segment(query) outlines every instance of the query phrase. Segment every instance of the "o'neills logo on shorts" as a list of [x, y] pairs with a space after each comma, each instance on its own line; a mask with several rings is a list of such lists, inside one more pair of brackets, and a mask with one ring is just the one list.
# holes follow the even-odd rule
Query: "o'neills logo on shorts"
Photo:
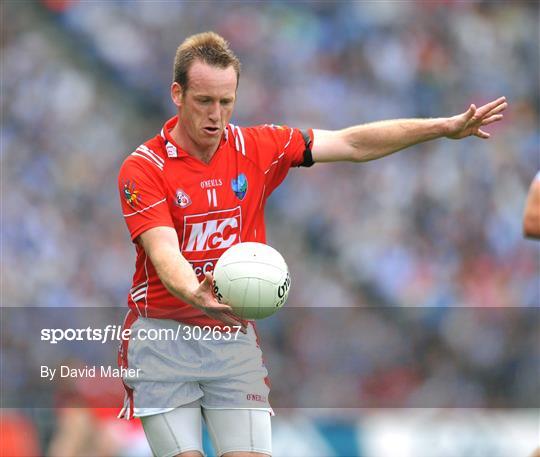
[[267, 399], [268, 398], [264, 395], [250, 393], [246, 395], [246, 399], [249, 401], [254, 401], [266, 403]]
[[182, 242], [182, 253], [187, 255], [188, 260], [195, 260], [195, 256], [188, 254], [193, 253], [204, 252], [207, 259], [210, 258], [209, 254], [217, 259], [223, 252], [231, 246], [240, 242], [242, 225], [241, 208], [238, 207], [228, 210], [215, 211], [196, 215], [186, 215], [184, 219], [184, 230]]

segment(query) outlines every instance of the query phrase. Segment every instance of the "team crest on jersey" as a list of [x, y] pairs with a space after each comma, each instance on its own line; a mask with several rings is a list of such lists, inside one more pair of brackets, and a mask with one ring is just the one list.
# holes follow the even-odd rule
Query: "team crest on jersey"
[[176, 191], [176, 195], [175, 204], [181, 208], [185, 208], [191, 204], [192, 203], [191, 199], [187, 193], [186, 193], [181, 189], [177, 189]]
[[124, 197], [129, 205], [133, 207], [137, 205], [140, 201], [139, 192], [135, 187], [135, 183], [128, 181], [127, 180], [124, 184], [123, 189]]
[[248, 188], [248, 180], [244, 173], [240, 173], [237, 177], [231, 180], [231, 186], [234, 193], [238, 199], [243, 200], [247, 192]]

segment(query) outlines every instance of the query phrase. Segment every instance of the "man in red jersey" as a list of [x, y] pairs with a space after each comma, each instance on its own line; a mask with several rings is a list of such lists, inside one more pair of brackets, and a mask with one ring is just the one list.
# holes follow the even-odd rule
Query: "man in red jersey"
[[[284, 126], [237, 127], [229, 123], [235, 104], [240, 71], [238, 59], [219, 35], [209, 32], [188, 37], [179, 47], [176, 54], [171, 94], [178, 115], [166, 122], [160, 134], [140, 146], [125, 160], [118, 177], [124, 216], [137, 250], [136, 270], [128, 300], [130, 309], [124, 325], [136, 334], [180, 329], [174, 341], [132, 339], [122, 345], [119, 359], [122, 366], [136, 369], [139, 375], [123, 378], [127, 388], [126, 416], [140, 416], [149, 442], [156, 456], [202, 456], [201, 417], [205, 419], [217, 454], [229, 457], [252, 457], [271, 454], [271, 434], [267, 374], [252, 323], [242, 322], [233, 315], [228, 305], [218, 303], [212, 293], [212, 269], [225, 250], [236, 243], [250, 241], [265, 242], [264, 211], [266, 200], [293, 166], [310, 166], [315, 162], [351, 161], [360, 162], [376, 159], [424, 141], [444, 137], [458, 139], [472, 135], [489, 139], [481, 127], [501, 119], [506, 103], [503, 97], [477, 109], [473, 104], [465, 113], [448, 118], [396, 120], [361, 125], [337, 131], [311, 130], [304, 131]], [[241, 326], [242, 331], [229, 340], [214, 338], [207, 340], [193, 338], [195, 326], [211, 328]]]

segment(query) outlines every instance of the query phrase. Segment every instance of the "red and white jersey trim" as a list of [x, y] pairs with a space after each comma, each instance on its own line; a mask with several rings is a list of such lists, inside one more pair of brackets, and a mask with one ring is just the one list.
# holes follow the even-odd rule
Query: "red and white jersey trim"
[[274, 160], [264, 172], [265, 176], [269, 172], [274, 165], [275, 165], [284, 157], [286, 149], [287, 149], [291, 142], [293, 137], [293, 130], [291, 130], [289, 136], [288, 140], [284, 146], [283, 148], [283, 152], [281, 152], [276, 160]]
[[235, 140], [235, 146], [237, 151], [242, 153], [242, 155], [246, 156], [245, 142], [241, 128], [232, 124], [229, 124], [233, 132]]
[[285, 152], [282, 152], [278, 157], [278, 159], [277, 159], [271, 163], [269, 167], [264, 173], [265, 174], [267, 174], [274, 165], [278, 163], [280, 159], [284, 156]]
[[[122, 381], [126, 392], [125, 394], [124, 403], [117, 417], [129, 420], [134, 417], [134, 400], [133, 389], [129, 387], [126, 383]], [[118, 366], [122, 368], [128, 368], [128, 347], [129, 339], [123, 339], [120, 344], [118, 352]], [[124, 329], [130, 329], [138, 317], [132, 310], [128, 310], [124, 320], [122, 328]]]
[[157, 154], [146, 146], [141, 144], [131, 155], [141, 157], [146, 160], [155, 165], [162, 171], [164, 166], [164, 159]]
[[148, 261], [148, 255], [145, 254], [145, 259], [144, 266], [146, 277], [146, 284], [148, 284], [146, 288], [144, 296], [145, 308], [144, 307], [145, 313], [145, 317], [148, 317], [148, 302], [149, 284], [149, 279], [147, 263]]
[[134, 287], [130, 290], [130, 295], [133, 301], [136, 302], [138, 301], [146, 298], [148, 286], [148, 281], [146, 281]]
[[146, 207], [140, 210], [135, 211], [131, 213], [123, 214], [124, 217], [129, 217], [134, 215], [139, 214], [160, 204], [166, 201], [166, 198], [162, 198], [164, 199], [158, 201], [153, 204]]
[[[283, 149], [283, 151], [285, 151], [290, 144], [293, 136], [293, 132], [295, 132], [291, 129], [290, 133], [289, 138]], [[281, 157], [282, 156], [284, 152], [279, 156]]]

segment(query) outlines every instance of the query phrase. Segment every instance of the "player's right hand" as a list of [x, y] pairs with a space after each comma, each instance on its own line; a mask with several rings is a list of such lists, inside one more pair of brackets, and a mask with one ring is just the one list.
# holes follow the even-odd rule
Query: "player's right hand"
[[205, 277], [198, 287], [193, 293], [194, 297], [193, 306], [199, 309], [212, 318], [220, 321], [232, 327], [237, 326], [241, 327], [240, 331], [243, 333], [247, 333], [247, 324], [232, 312], [232, 308], [227, 304], [223, 303], [219, 303], [213, 293], [213, 277], [211, 273], [205, 273]]

